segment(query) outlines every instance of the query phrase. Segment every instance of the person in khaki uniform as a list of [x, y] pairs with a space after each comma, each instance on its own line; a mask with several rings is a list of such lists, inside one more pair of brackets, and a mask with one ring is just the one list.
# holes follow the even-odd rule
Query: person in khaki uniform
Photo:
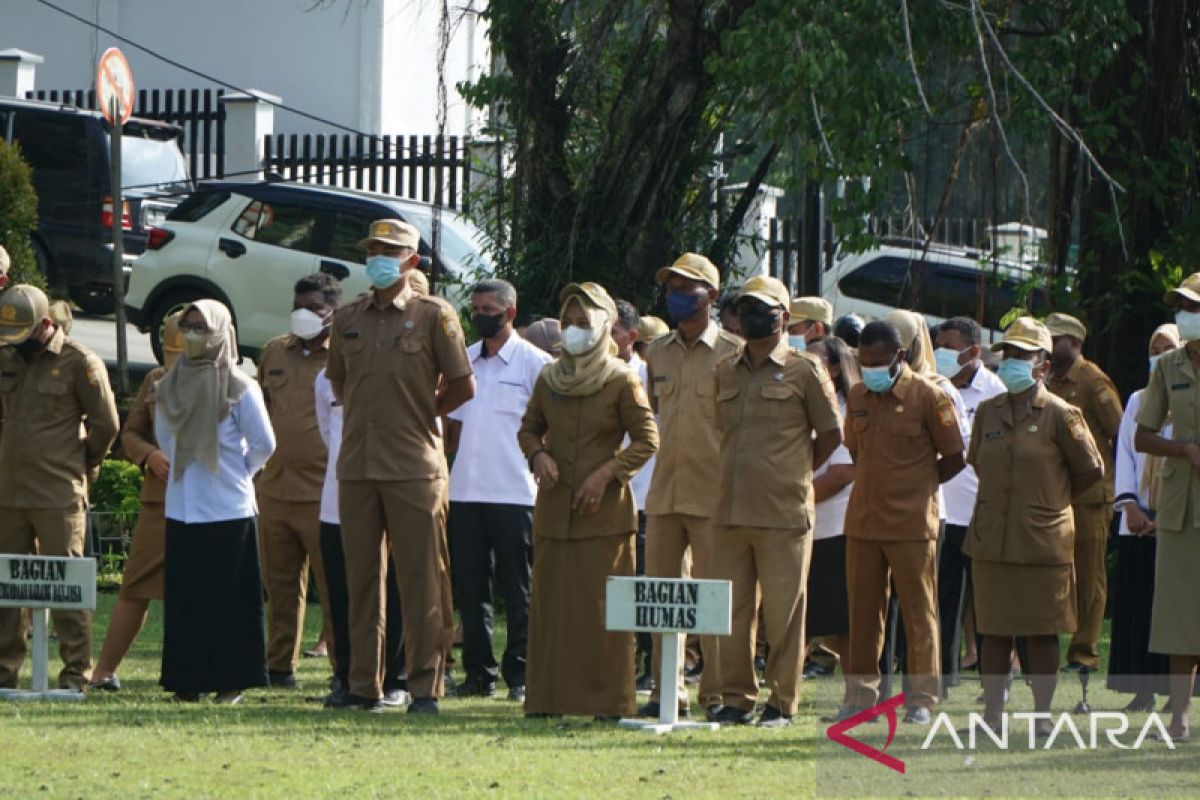
[[[984, 637], [980, 663], [985, 702], [984, 720], [996, 730], [1000, 729], [1015, 637], [1025, 638], [1036, 713], [1049, 713], [1056, 684], [1060, 656], [1058, 634], [1076, 628], [1074, 556], [1074, 521], [1070, 500], [1101, 479], [1103, 462], [1080, 411], [1043, 387], [1052, 340], [1045, 326], [1028, 316], [1015, 320], [992, 350], [1004, 354], [997, 373], [1007, 391], [977, 406], [967, 459], [980, 479], [974, 511], [963, 549], [971, 558], [978, 632]], [[1035, 723], [1037, 734], [1046, 736], [1054, 727], [1047, 718]]]
[[852, 387], [846, 404], [845, 443], [855, 461], [855, 479], [845, 520], [847, 543], [846, 559], [850, 629], [849, 655], [845, 666], [846, 698], [834, 719], [840, 721], [878, 703], [885, 617], [892, 581], [895, 586], [906, 634], [908, 681], [906, 723], [927, 724], [940, 697], [940, 660], [936, 597], [938, 488], [964, 468], [962, 434], [951, 397], [936, 384], [908, 367], [898, 328], [882, 320], [865, 325], [860, 338], [859, 353], [863, 383]]
[[382, 693], [383, 602], [385, 530], [395, 568], [405, 620], [407, 689], [414, 698], [409, 713], [437, 713], [453, 626], [446, 528], [448, 505], [448, 469], [436, 421], [474, 397], [474, 380], [457, 313], [442, 299], [413, 293], [406, 276], [419, 264], [419, 234], [413, 226], [397, 220], [374, 221], [363, 244], [368, 254], [366, 270], [373, 289], [335, 312], [326, 373], [335, 395], [345, 406], [343, 441], [338, 463], [339, 494], [349, 602], [351, 657], [349, 706], [378, 709]]
[[[81, 557], [84, 549], [87, 487], [118, 434], [119, 425], [115, 401], [103, 362], [83, 346], [66, 337], [50, 318], [48, 298], [40, 289], [18, 284], [0, 296], [0, 343], [13, 346], [0, 348], [0, 549], [2, 553]], [[58, 679], [60, 688], [82, 691], [91, 670], [91, 613], [84, 611], [51, 611], [64, 665]], [[0, 687], [15, 688], [25, 653], [25, 632], [20, 608], [0, 609]]]
[[314, 378], [327, 365], [329, 324], [341, 297], [341, 285], [329, 275], [317, 273], [299, 279], [294, 287], [291, 332], [271, 339], [262, 350], [257, 373], [279, 446], [256, 481], [263, 579], [268, 597], [268, 668], [271, 685], [286, 688], [295, 687], [295, 666], [301, 648], [310, 562], [314, 571], [326, 629], [329, 625], [328, 591], [320, 550], [319, 505], [328, 453], [316, 424]]
[[130, 550], [124, 569], [121, 586], [97, 664], [87, 688], [91, 690], [119, 691], [121, 687], [116, 671], [144, 625], [150, 600], [163, 600], [166, 481], [169, 475], [169, 463], [165, 453], [159, 448], [154, 433], [154, 420], [157, 401], [156, 384], [178, 359], [183, 347], [179, 323], [183, 312], [176, 312], [165, 319], [162, 341], [165, 364], [147, 374], [134, 400], [120, 435], [120, 446], [124, 458], [141, 467], [143, 472], [139, 510]]
[[[713, 374], [717, 364], [738, 354], [742, 340], [720, 329], [710, 315], [718, 294], [720, 277], [716, 267], [705, 257], [689, 252], [658, 272], [656, 281], [667, 289], [667, 306], [678, 328], [654, 339], [645, 351], [653, 405], [659, 420], [660, 446], [646, 502], [646, 575], [677, 578], [685, 575], [685, 558], [690, 551], [692, 577], [713, 578], [712, 555], [713, 540], [712, 523], [720, 474], [720, 436], [715, 423], [713, 396]], [[701, 637], [704, 666], [698, 693], [700, 703], [708, 710], [721, 705], [718, 637]], [[658, 717], [661, 680], [661, 636], [654, 636], [651, 662], [654, 685], [649, 701], [640, 711], [643, 716]], [[686, 703], [687, 691], [680, 691], [681, 702]]]
[[765, 727], [786, 727], [797, 710], [805, 645], [806, 591], [814, 515], [813, 468], [821, 466], [841, 443], [841, 422], [833, 384], [821, 360], [788, 346], [786, 339], [789, 297], [785, 286], [775, 278], [756, 276], [745, 283], [737, 304], [741, 331], [747, 342], [738, 356], [718, 363], [714, 379], [716, 418], [720, 436], [720, 491], [714, 515], [713, 577], [732, 581], [732, 633], [719, 647], [722, 708], [711, 716], [715, 721], [736, 724], [751, 723], [759, 689], [754, 668], [756, 616], [760, 600], [770, 645], [765, 674], [771, 694], [758, 722]]
[[[1162, 465], [1155, 526], [1157, 543], [1155, 579], [1149, 646], [1151, 652], [1169, 656], [1171, 721], [1166, 732], [1176, 742], [1187, 742], [1190, 736], [1189, 712], [1200, 654], [1200, 582], [1196, 581], [1200, 571], [1200, 273], [1193, 273], [1164, 297], [1167, 304], [1176, 310], [1175, 322], [1185, 346], [1159, 356], [1142, 396], [1134, 442], [1137, 451], [1166, 459]], [[1168, 421], [1173, 425], [1169, 439], [1161, 434]]]
[[830, 334], [833, 321], [833, 309], [831, 304], [823, 298], [814, 296], [792, 298], [789, 305], [790, 319], [788, 330], [788, 342], [790, 346], [802, 350], [806, 348], [807, 343], [819, 340]]
[[1123, 411], [1120, 399], [1113, 382], [1098, 366], [1079, 354], [1087, 333], [1085, 326], [1076, 318], [1057, 312], [1046, 317], [1045, 323], [1054, 345], [1046, 388], [1081, 411], [1104, 461], [1104, 478], [1074, 499], [1075, 533], [1075, 568], [1077, 585], [1078, 625], [1066, 654], [1068, 671], [1095, 671], [1099, 666], [1098, 643], [1102, 628], [1107, 598], [1107, 577], [1106, 554], [1113, 512], [1113, 485], [1115, 444]]
[[658, 435], [649, 402], [639, 376], [620, 360], [609, 330], [617, 316], [616, 304], [604, 288], [591, 282], [569, 285], [562, 290], [563, 357], [541, 370], [517, 436], [538, 485], [534, 514], [534, 547], [525, 706], [526, 716], [592, 715], [603, 721], [634, 713], [634, 636], [630, 632], [606, 631], [604, 605], [607, 577], [633, 575], [638, 514], [629, 481], [658, 448]]

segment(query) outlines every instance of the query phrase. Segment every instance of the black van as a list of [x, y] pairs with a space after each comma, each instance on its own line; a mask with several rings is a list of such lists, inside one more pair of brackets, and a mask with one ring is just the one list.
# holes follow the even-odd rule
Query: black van
[[123, 209], [113, 209], [111, 202], [109, 123], [97, 112], [40, 101], [0, 98], [0, 137], [19, 144], [24, 158], [32, 168], [33, 182], [39, 198], [39, 225], [31, 242], [41, 270], [52, 287], [65, 289], [84, 312], [102, 314], [112, 312], [112, 232], [114, 223], [122, 226], [127, 277], [133, 258], [145, 251], [149, 228], [162, 221], [167, 213], [192, 188], [187, 166], [179, 146], [181, 128], [152, 120], [131, 119], [123, 126], [122, 167]]

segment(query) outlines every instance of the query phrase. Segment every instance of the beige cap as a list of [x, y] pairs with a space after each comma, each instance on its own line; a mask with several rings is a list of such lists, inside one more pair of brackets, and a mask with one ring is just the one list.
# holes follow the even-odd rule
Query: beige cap
[[1172, 306], [1176, 305], [1181, 298], [1186, 299], [1192, 302], [1200, 303], [1200, 272], [1191, 274], [1183, 280], [1180, 286], [1165, 293], [1163, 301]]
[[720, 289], [720, 278], [718, 269], [709, 259], [701, 255], [689, 252], [682, 254], [671, 266], [660, 268], [656, 274], [656, 280], [659, 285], [665, 284], [671, 274], [677, 274], [689, 279], [701, 281], [716, 289]]
[[25, 284], [19, 284], [10, 288], [0, 296], [0, 343], [18, 344], [28, 339], [38, 324], [49, 317], [49, 302], [46, 294], [36, 287]]
[[1005, 346], [1012, 346], [1025, 351], [1032, 352], [1040, 350], [1050, 353], [1053, 349], [1051, 335], [1046, 326], [1032, 317], [1024, 316], [1015, 320], [1006, 330], [1002, 340], [991, 345], [991, 351], [996, 352], [1001, 352]]
[[419, 231], [411, 224], [395, 219], [382, 219], [371, 223], [368, 236], [358, 242], [360, 247], [364, 247], [368, 242], [375, 241], [385, 244], [410, 248], [416, 251], [419, 247], [420, 239]]
[[11, 267], [11, 259], [6, 249], [2, 246], [0, 246], [0, 275], [6, 275]]
[[1044, 324], [1052, 337], [1061, 336], [1070, 336], [1082, 342], [1086, 339], [1087, 330], [1084, 324], [1078, 319], [1070, 315], [1059, 312], [1054, 312], [1045, 317]]
[[561, 353], [561, 328], [558, 320], [551, 318], [545, 318], [531, 323], [524, 332], [523, 336], [529, 342], [550, 355], [557, 356]]
[[748, 280], [742, 288], [739, 294], [739, 298], [750, 296], [772, 306], [777, 306], [788, 310], [790, 303], [790, 295], [782, 282], [772, 277], [759, 275]]
[[647, 315], [641, 317], [638, 329], [638, 334], [639, 341], [645, 342], [649, 342], [669, 332], [669, 327], [666, 322], [659, 318], [654, 316]]
[[615, 302], [604, 287], [594, 282], [570, 283], [560, 292], [560, 301], [564, 306], [569, 298], [576, 295], [585, 297], [594, 305], [608, 312], [610, 321], [617, 319], [617, 311]]
[[832, 325], [833, 319], [833, 306], [823, 298], [814, 296], [806, 296], [793, 299], [790, 303], [790, 314], [792, 323], [803, 321], [821, 322], [827, 326]]

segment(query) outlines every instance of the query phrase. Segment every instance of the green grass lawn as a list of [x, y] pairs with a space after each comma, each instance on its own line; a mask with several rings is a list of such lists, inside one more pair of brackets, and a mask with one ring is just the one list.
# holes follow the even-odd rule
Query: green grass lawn
[[[973, 753], [957, 751], [945, 737], [923, 752], [920, 747], [927, 731], [902, 724], [888, 752], [906, 761], [907, 774], [897, 774], [828, 740], [817, 716], [833, 710], [841, 696], [841, 678], [809, 682], [797, 725], [782, 731], [739, 729], [654, 736], [581, 719], [525, 721], [518, 706], [505, 700], [445, 700], [438, 718], [323, 710], [319, 703], [329, 672], [324, 661], [302, 660], [298, 691], [255, 690], [237, 707], [171, 704], [157, 685], [162, 610], [155, 603], [148, 626], [120, 671], [123, 692], [93, 696], [81, 703], [0, 703], [0, 788], [11, 798], [174, 797], [186, 798], [349, 797], [637, 797], [914, 796], [1171, 797], [1200, 795], [1200, 745], [1184, 745], [1172, 753], [1162, 744], [1148, 743], [1140, 750], [1079, 750], [1067, 735], [1050, 751], [1002, 751], [983, 746]], [[944, 706], [960, 726], [977, 707], [978, 681], [971, 675]], [[1096, 710], [1118, 710], [1129, 698], [1105, 691], [1102, 677], [1095, 677], [1090, 695]], [[1061, 681], [1055, 710], [1070, 710], [1080, 697], [1077, 678]], [[114, 597], [103, 593], [95, 625], [98, 652]], [[887, 726], [876, 723], [853, 731], [862, 740], [881, 747]], [[320, 620], [319, 608], [310, 606], [305, 645], [314, 642]], [[1029, 690], [1017, 684], [1012, 710], [1032, 710]], [[1087, 718], [1076, 717], [1086, 740]]]

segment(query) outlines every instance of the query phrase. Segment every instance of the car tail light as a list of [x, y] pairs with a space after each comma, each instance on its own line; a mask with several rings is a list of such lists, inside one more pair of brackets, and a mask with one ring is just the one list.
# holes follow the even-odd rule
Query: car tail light
[[148, 232], [147, 249], [152, 250], [159, 250], [171, 241], [175, 236], [174, 232], [163, 228], [155, 227], [151, 227]]
[[[110, 229], [113, 227], [113, 215], [114, 217], [113, 205], [111, 196], [104, 196], [101, 214], [101, 226]], [[121, 212], [121, 225], [123, 230], [132, 230], [132, 218], [128, 201], [123, 201]]]

